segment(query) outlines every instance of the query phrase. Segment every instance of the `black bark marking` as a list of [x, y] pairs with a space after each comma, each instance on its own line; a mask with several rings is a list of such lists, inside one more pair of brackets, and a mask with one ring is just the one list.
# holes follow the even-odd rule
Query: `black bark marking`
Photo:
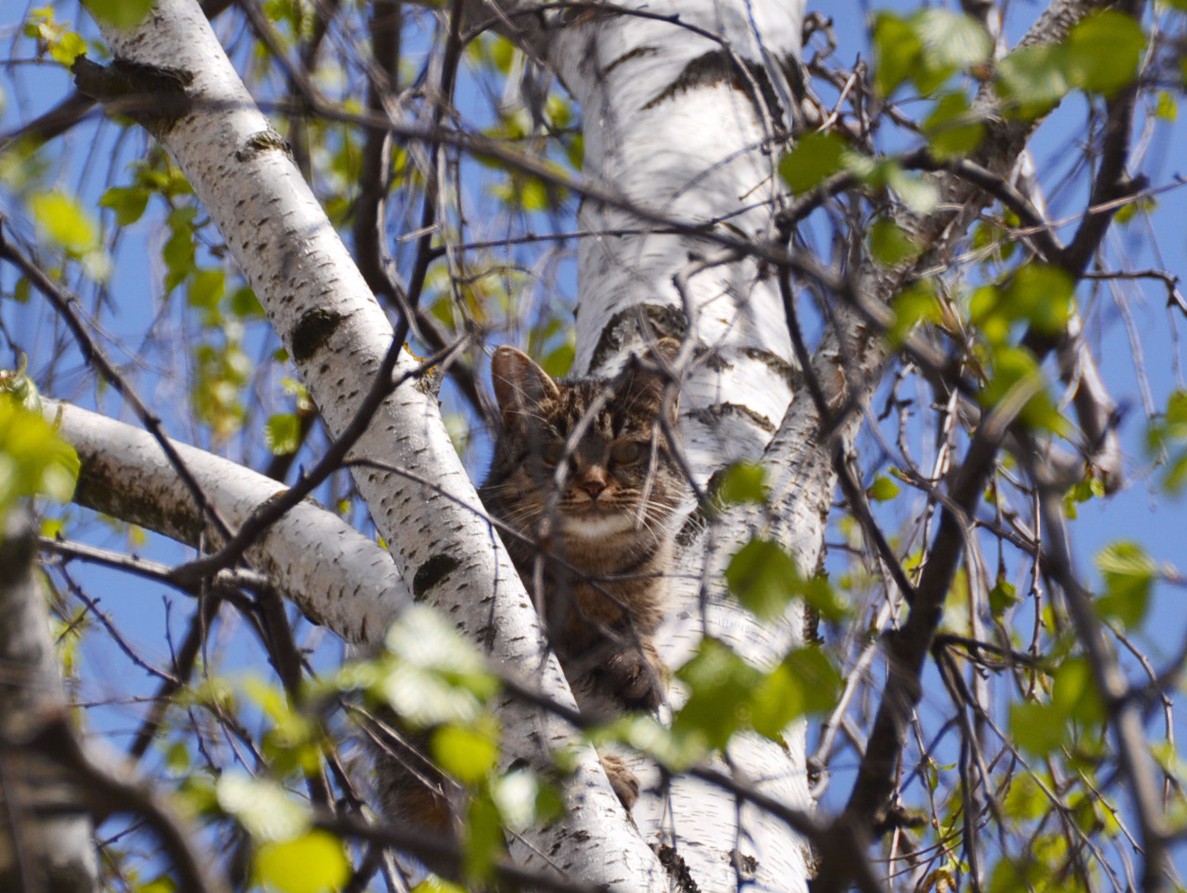
[[796, 391], [802, 382], [802, 376], [797, 368], [774, 353], [756, 348], [745, 349], [745, 355], [749, 358], [763, 363], [783, 379], [792, 390]]
[[741, 415], [746, 417], [765, 431], [774, 432], [777, 426], [766, 416], [740, 404], [726, 402], [695, 410], [688, 413], [689, 417], [704, 424], [711, 426], [716, 424], [727, 415]]
[[[591, 360], [591, 370], [598, 370], [606, 360], [620, 352], [636, 333], [653, 335], [657, 338], [672, 337], [682, 341], [688, 329], [687, 319], [682, 310], [671, 305], [647, 304], [638, 304], [616, 313], [603, 329]], [[649, 325], [641, 324], [644, 317]]]
[[[744, 94], [751, 102], [759, 120], [764, 120], [764, 106], [777, 128], [785, 128], [785, 111], [780, 103], [765, 67], [748, 60], [739, 61], [724, 50], [715, 50], [690, 61], [673, 82], [643, 106], [643, 110], [649, 110], [678, 95], [698, 88], [720, 84], [724, 84]], [[761, 103], [755, 92], [755, 86], [761, 96]]]
[[413, 579], [413, 593], [415, 601], [422, 601], [428, 592], [459, 566], [460, 562], [448, 554], [440, 553], [431, 557], [418, 568]]
[[76, 86], [82, 94], [100, 102], [108, 114], [129, 116], [156, 136], [166, 133], [173, 123], [190, 111], [193, 101], [186, 89], [193, 81], [193, 73], [180, 69], [154, 66], [119, 58], [106, 67], [92, 61], [84, 54], [77, 57], [71, 66]]
[[682, 893], [700, 893], [700, 888], [696, 883], [686, 862], [677, 850], [668, 843], [653, 844], [652, 848], [661, 864], [675, 885], [673, 889]]
[[293, 150], [291, 144], [278, 132], [271, 128], [254, 134], [248, 138], [243, 147], [236, 151], [236, 160], [243, 163], [264, 152], [276, 150], [282, 152], [290, 158], [293, 158]]
[[337, 328], [345, 319], [343, 315], [324, 309], [318, 308], [303, 315], [294, 328], [292, 338], [292, 351], [294, 360], [298, 363], [306, 362], [325, 346]]

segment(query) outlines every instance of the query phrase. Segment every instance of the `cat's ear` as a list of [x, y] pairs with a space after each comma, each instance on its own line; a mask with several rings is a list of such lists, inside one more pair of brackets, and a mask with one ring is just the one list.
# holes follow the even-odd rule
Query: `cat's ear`
[[543, 400], [558, 397], [559, 390], [555, 382], [544, 370], [522, 351], [508, 346], [499, 346], [492, 355], [491, 366], [492, 383], [499, 408], [505, 419], [508, 415], [539, 405]]

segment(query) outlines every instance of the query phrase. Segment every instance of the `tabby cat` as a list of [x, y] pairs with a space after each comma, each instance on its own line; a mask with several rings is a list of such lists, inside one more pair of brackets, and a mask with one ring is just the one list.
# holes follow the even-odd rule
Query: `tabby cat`
[[[590, 378], [555, 381], [519, 349], [499, 347], [492, 356], [492, 377], [502, 425], [495, 444], [490, 472], [479, 492], [488, 511], [508, 529], [501, 536], [529, 592], [538, 593], [551, 642], [584, 709], [657, 708], [663, 699], [664, 671], [652, 639], [664, 615], [667, 577], [673, 562], [673, 539], [687, 487], [664, 431], [677, 434], [675, 395], [667, 396], [667, 378], [660, 367], [674, 359], [680, 343], [664, 338], [612, 380]], [[421, 735], [408, 740], [389, 739], [377, 749], [379, 785], [388, 813], [436, 831], [448, 831], [464, 808], [464, 791], [424, 758]], [[603, 754], [602, 761], [614, 791], [629, 812], [639, 793], [638, 779], [619, 758]]]
[[673, 361], [680, 343], [663, 338], [612, 380], [589, 378], [555, 381], [519, 349], [499, 347], [492, 356], [492, 378], [502, 423], [486, 483], [479, 489], [485, 507], [511, 530], [502, 537], [529, 591], [537, 594], [553, 645], [579, 698], [593, 691], [625, 707], [655, 709], [663, 698], [664, 672], [652, 639], [665, 613], [666, 577], [672, 567], [674, 534], [687, 491], [684, 476], [674, 460], [667, 437], [677, 432], [675, 393], [669, 394], [662, 366]]

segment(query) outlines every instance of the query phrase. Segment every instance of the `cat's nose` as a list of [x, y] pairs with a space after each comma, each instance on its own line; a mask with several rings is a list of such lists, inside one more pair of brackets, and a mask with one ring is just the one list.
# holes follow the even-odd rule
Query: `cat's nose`
[[585, 478], [579, 482], [578, 487], [588, 494], [591, 500], [595, 500], [606, 488], [606, 482], [598, 478]]

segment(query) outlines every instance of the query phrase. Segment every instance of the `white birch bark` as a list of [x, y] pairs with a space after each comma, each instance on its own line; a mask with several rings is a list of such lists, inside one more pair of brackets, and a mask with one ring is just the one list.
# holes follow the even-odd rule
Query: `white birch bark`
[[[796, 75], [803, 3], [700, 0], [670, 8], [631, 1], [596, 15], [555, 16], [540, 30], [506, 30], [554, 68], [582, 106], [586, 180], [649, 216], [586, 199], [581, 210], [576, 368], [600, 375], [608, 371], [639, 341], [670, 334], [687, 341], [680, 419], [686, 454], [698, 484], [733, 460], [761, 460], [793, 397], [791, 345], [776, 279], [751, 256], [714, 263], [723, 247], [702, 235], [705, 231], [763, 244], [776, 238], [773, 218], [783, 199], [776, 165], [795, 98], [786, 77]], [[769, 666], [802, 640], [802, 613], [794, 608], [782, 624], [760, 624], [719, 592], [720, 568], [752, 531], [779, 538], [808, 572], [816, 568], [833, 481], [828, 460], [811, 451], [814, 413], [807, 411], [789, 428], [793, 436], [772, 447], [783, 460], [794, 446], [802, 458], [771, 472], [776, 502], [760, 517], [738, 516], [686, 546], [678, 563], [683, 584], [663, 647], [669, 666], [682, 664], [704, 635], [716, 636], [756, 663]], [[650, 839], [674, 845], [700, 889], [803, 890], [808, 877], [807, 850], [784, 824], [705, 783], [679, 776], [667, 790], [648, 789], [634, 812]], [[738, 778], [792, 809], [811, 810], [801, 724], [786, 733], [787, 748], [752, 736], [738, 736], [730, 748], [730, 765]], [[711, 585], [707, 610], [696, 603], [700, 568]], [[685, 231], [656, 232], [655, 217], [669, 218]], [[514, 4], [501, 5], [513, 23], [523, 25]]]
[[7, 890], [52, 890], [56, 893], [89, 893], [98, 889], [98, 865], [90, 817], [84, 813], [85, 794], [63, 766], [30, 747], [19, 746], [37, 733], [45, 722], [62, 720], [68, 710], [61, 674], [51, 637], [46, 599], [35, 563], [36, 541], [31, 520], [23, 509], [12, 509], [0, 528], [0, 661], [4, 674], [0, 692], [0, 737], [7, 746], [0, 748], [0, 837], [0, 888]]
[[[387, 552], [332, 512], [304, 500], [261, 534], [245, 556], [248, 563], [271, 580], [277, 590], [310, 617], [352, 645], [377, 641], [396, 616], [412, 601], [411, 593]], [[192, 496], [154, 438], [144, 430], [77, 407], [43, 398], [44, 414], [79, 454], [83, 469], [75, 499], [82, 505], [142, 526], [194, 547], [218, 548], [219, 538], [212, 525], [203, 526]], [[288, 488], [239, 464], [176, 441], [173, 446], [219, 516], [237, 529], [258, 507]]]
[[[146, 65], [179, 69], [193, 76], [186, 93], [195, 102], [159, 135], [214, 220], [289, 351], [332, 433], [348, 425], [392, 339], [391, 327], [304, 181], [231, 67], [196, 3], [186, 0], [159, 0], [146, 22], [130, 31], [103, 30], [115, 55]], [[574, 704], [558, 663], [547, 652], [533, 606], [497, 537], [480, 512], [477, 498], [445, 431], [434, 395], [417, 381], [406, 381], [385, 402], [351, 455], [399, 467], [406, 475], [367, 469], [356, 473], [356, 482], [415, 597], [436, 604], [470, 639], [485, 644], [492, 659], [566, 707]], [[621, 810], [591, 749], [578, 751], [578, 768], [565, 786], [566, 817], [546, 828], [530, 830], [514, 849], [522, 864], [614, 890], [654, 890], [662, 887], [663, 870]], [[508, 752], [542, 768], [549, 763], [547, 750], [573, 744], [573, 731], [546, 712], [510, 699], [500, 705]], [[406, 353], [398, 361], [395, 377], [413, 373], [417, 363]]]

